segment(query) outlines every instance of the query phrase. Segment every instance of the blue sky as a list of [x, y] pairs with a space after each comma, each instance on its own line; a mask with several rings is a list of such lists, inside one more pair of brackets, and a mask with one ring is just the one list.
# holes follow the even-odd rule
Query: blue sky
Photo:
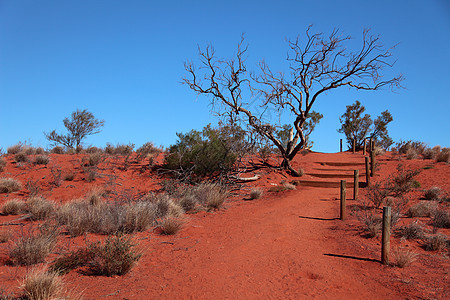
[[339, 146], [339, 116], [343, 114], [346, 106], [359, 100], [374, 118], [387, 108], [395, 118], [388, 128], [393, 140], [419, 140], [432, 145], [450, 146], [449, 120], [450, 54], [450, 1], [440, 0], [319, 1], [164, 1], [67, 0], [62, 1], [0, 0], [0, 149], [22, 141], [45, 147], [49, 145], [43, 133], [53, 130], [64, 132], [62, 119], [78, 108], [86, 109], [106, 122], [102, 132], [87, 139], [86, 145], [104, 146], [108, 143], [133, 143], [139, 146], [148, 141], [167, 146], [176, 141], [176, 133], [201, 128], [209, 123], [216, 123], [217, 119], [210, 113], [209, 98], [197, 95], [180, 81], [185, 73], [183, 63], [187, 60], [197, 60], [197, 45], [214, 44], [218, 56], [231, 57], [243, 32], [249, 45], [247, 65], [249, 70], [256, 70], [256, 63], [264, 58], [274, 70], [287, 71], [286, 56], [287, 48], [286, 39], [303, 35], [309, 24], [314, 24], [314, 30], [328, 32], [336, 28], [355, 38], [355, 43], [360, 42], [363, 28], [371, 28], [373, 34], [381, 35], [384, 45], [391, 46], [398, 43], [394, 55], [397, 61], [393, 69], [386, 72], [386, 78], [401, 73], [405, 76], [404, 88], [393, 92], [388, 89], [375, 92], [355, 92], [346, 88], [330, 92], [318, 99], [314, 109], [325, 115], [312, 136], [315, 151], [336, 152]]

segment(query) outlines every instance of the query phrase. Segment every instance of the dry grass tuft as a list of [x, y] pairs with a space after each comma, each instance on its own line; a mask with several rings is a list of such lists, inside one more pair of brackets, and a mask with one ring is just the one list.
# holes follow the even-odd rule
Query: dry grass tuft
[[435, 210], [436, 210], [438, 206], [437, 202], [433, 201], [421, 201], [416, 204], [410, 207], [407, 212], [406, 215], [409, 217], [430, 217]]
[[63, 147], [59, 146], [57, 146], [53, 147], [50, 151], [51, 153], [58, 154], [63, 154], [65, 153], [65, 149]]
[[23, 144], [21, 143], [17, 143], [19, 144], [16, 144], [7, 148], [7, 153], [10, 154], [16, 154], [22, 151], [23, 147]]
[[42, 225], [38, 233], [33, 232], [33, 230], [27, 233], [23, 233], [18, 239], [14, 241], [13, 245], [9, 252], [9, 256], [11, 264], [16, 265], [31, 265], [44, 262], [46, 257], [50, 254], [56, 244], [59, 231], [55, 228], [50, 229], [43, 226]]
[[435, 231], [438, 229], [436, 228], [450, 228], [450, 215], [448, 211], [443, 209], [436, 209], [432, 214], [431, 223]]
[[50, 159], [48, 155], [43, 154], [41, 155], [36, 156], [35, 161], [34, 159], [34, 164], [39, 165], [47, 165], [49, 163]]
[[22, 184], [18, 180], [11, 178], [7, 178], [4, 177], [0, 178], [0, 193], [10, 193], [18, 191], [22, 189]]
[[429, 189], [425, 192], [424, 197], [427, 200], [435, 200], [439, 201], [441, 196], [442, 192], [441, 188], [435, 186]]
[[29, 160], [28, 155], [24, 152], [20, 152], [14, 155], [14, 161], [17, 163], [24, 162], [28, 162]]
[[3, 229], [0, 229], [0, 243], [5, 243], [9, 241], [11, 237], [12, 236], [11, 231]]
[[409, 148], [406, 153], [406, 158], [409, 160], [417, 159], [419, 155], [416, 149], [412, 148]]
[[94, 206], [97, 206], [104, 202], [104, 197], [105, 193], [104, 189], [98, 186], [95, 186], [86, 194], [85, 199], [88, 203]]
[[420, 221], [415, 221], [410, 224], [410, 225], [400, 227], [399, 232], [398, 232], [401, 237], [408, 239], [420, 239], [424, 238], [425, 234], [425, 230], [423, 225], [418, 222]]
[[2, 213], [6, 215], [18, 215], [24, 213], [26, 210], [26, 203], [22, 200], [14, 198], [7, 201], [5, 203], [2, 208]]
[[200, 204], [207, 208], [208, 210], [215, 209], [219, 209], [223, 204], [228, 196], [228, 193], [225, 186], [215, 183], [202, 183], [196, 187], [195, 192]]
[[411, 263], [415, 261], [418, 255], [414, 252], [408, 249], [407, 250], [401, 249], [397, 249], [397, 250], [393, 252], [394, 257], [395, 261], [395, 266], [402, 268], [409, 266]]
[[2, 157], [0, 157], [0, 172], [3, 172], [5, 168], [7, 163], [6, 160]]
[[126, 213], [125, 219], [123, 227], [123, 231], [130, 233], [144, 231], [150, 227], [155, 222], [157, 213], [157, 208], [155, 204], [151, 202], [145, 201], [140, 201], [128, 204], [125, 209]]
[[184, 223], [183, 219], [179, 217], [169, 215], [161, 219], [159, 226], [159, 229], [160, 227], [162, 233], [166, 235], [172, 235], [178, 232], [182, 227]]
[[440, 233], [435, 235], [425, 237], [423, 240], [423, 247], [428, 251], [440, 251], [445, 250], [448, 246], [448, 242], [446, 235]]
[[35, 220], [44, 220], [51, 216], [54, 212], [55, 211], [55, 207], [53, 202], [44, 198], [40, 196], [33, 196], [28, 199], [26, 203], [27, 205], [27, 209], [30, 214], [30, 219]]
[[35, 268], [27, 274], [22, 285], [23, 292], [26, 299], [40, 300], [53, 299], [61, 299], [63, 298], [58, 298], [64, 294], [63, 281], [59, 276], [57, 272], [47, 271], [41, 268]]
[[439, 154], [437, 154], [436, 159], [437, 162], [444, 162], [449, 163], [450, 157], [450, 148], [443, 148]]
[[263, 190], [259, 188], [255, 188], [250, 191], [250, 199], [257, 199], [261, 198], [263, 194]]

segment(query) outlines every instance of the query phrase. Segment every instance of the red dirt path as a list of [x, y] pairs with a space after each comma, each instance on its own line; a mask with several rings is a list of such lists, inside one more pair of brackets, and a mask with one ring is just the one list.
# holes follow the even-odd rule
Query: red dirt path
[[[448, 299], [450, 282], [448, 277], [449, 263], [444, 254], [426, 252], [415, 242], [403, 241], [393, 238], [392, 244], [394, 248], [400, 244], [419, 253], [419, 259], [409, 267], [402, 269], [382, 265], [379, 261], [380, 255], [380, 238], [368, 239], [362, 238], [360, 223], [351, 214], [346, 222], [339, 220], [339, 189], [298, 186], [297, 190], [277, 193], [267, 191], [272, 184], [279, 184], [284, 177], [280, 173], [264, 172], [261, 180], [247, 185], [262, 186], [265, 190], [264, 196], [259, 200], [244, 201], [245, 195], [241, 194], [229, 200], [224, 209], [210, 213], [204, 212], [188, 215], [188, 221], [182, 231], [173, 236], [160, 236], [150, 230], [136, 235], [136, 240], [145, 253], [136, 267], [128, 275], [109, 278], [98, 276], [85, 276], [73, 271], [63, 277], [69, 289], [82, 292], [85, 299], [257, 299], [265, 298], [276, 299], [392, 299], [413, 298]], [[322, 169], [351, 169], [355, 166], [323, 166], [319, 162], [363, 162], [362, 154], [331, 154], [311, 153], [305, 156], [299, 156], [294, 165], [303, 167], [307, 173], [333, 173]], [[429, 161], [401, 161], [407, 166], [422, 168], [432, 164], [434, 168], [425, 170], [417, 177], [423, 188], [439, 185], [446, 191], [450, 190], [450, 173], [448, 165]], [[2, 265], [0, 269], [0, 285], [4, 285], [7, 290], [17, 291], [17, 279], [25, 273], [25, 267], [13, 267]], [[118, 174], [124, 186], [135, 186], [136, 191], [147, 190], [155, 186], [148, 182], [148, 175], [138, 175], [129, 172], [129, 177], [125, 174]], [[388, 156], [381, 158], [381, 171], [375, 180], [382, 178], [393, 172], [398, 163]], [[72, 193], [73, 187], [61, 191], [56, 188], [53, 194], [60, 198], [63, 193], [65, 200], [83, 195], [79, 191]], [[306, 175], [301, 180], [331, 181]], [[352, 192], [348, 189], [349, 207], [357, 203], [352, 198]], [[13, 218], [1, 216], [0, 220], [3, 224]], [[80, 244], [80, 239], [71, 241], [67, 237], [68, 243]], [[80, 181], [73, 183], [79, 189], [84, 184]], [[363, 166], [358, 166], [363, 176]], [[3, 249], [0, 256], [6, 257]], [[150, 181], [158, 181], [153, 176]], [[440, 230], [448, 235], [448, 230]]]

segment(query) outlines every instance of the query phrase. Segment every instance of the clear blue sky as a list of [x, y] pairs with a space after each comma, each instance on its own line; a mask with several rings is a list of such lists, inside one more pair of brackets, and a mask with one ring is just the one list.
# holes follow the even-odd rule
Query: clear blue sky
[[184, 60], [197, 60], [197, 44], [203, 46], [210, 42], [215, 46], [218, 56], [231, 57], [243, 32], [249, 45], [248, 58], [248, 70], [256, 69], [256, 62], [264, 58], [275, 70], [287, 71], [285, 60], [287, 49], [286, 38], [301, 37], [310, 23], [318, 31], [330, 32], [334, 28], [339, 28], [359, 41], [363, 28], [371, 28], [373, 33], [381, 35], [383, 43], [389, 46], [400, 43], [394, 53], [398, 61], [387, 77], [402, 73], [406, 78], [403, 89], [393, 92], [386, 90], [375, 92], [351, 92], [347, 88], [330, 92], [319, 99], [314, 109], [325, 115], [312, 136], [315, 151], [336, 152], [339, 146], [339, 116], [343, 114], [346, 106], [359, 99], [370, 114], [375, 117], [388, 108], [395, 120], [388, 128], [394, 141], [414, 139], [433, 145], [450, 146], [449, 120], [450, 98], [450, 0], [396, 0], [362, 1], [358, 0], [286, 1], [164, 1], [66, 0], [62, 1], [28, 0], [0, 0], [0, 147], [4, 149], [20, 141], [26, 141], [35, 146], [49, 146], [42, 132], [54, 130], [64, 132], [62, 119], [78, 108], [86, 109], [106, 122], [102, 132], [87, 139], [85, 144], [105, 147], [106, 143], [133, 143], [139, 146], [148, 141], [167, 146], [176, 141], [176, 132], [184, 132], [217, 122], [216, 118], [210, 114], [209, 98], [198, 96], [181, 82]]

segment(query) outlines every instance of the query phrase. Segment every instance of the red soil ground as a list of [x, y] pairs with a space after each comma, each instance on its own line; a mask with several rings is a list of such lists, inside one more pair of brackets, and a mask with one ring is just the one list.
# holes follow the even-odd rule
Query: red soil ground
[[[349, 215], [346, 221], [339, 220], [339, 188], [299, 185], [295, 191], [269, 192], [270, 187], [294, 179], [282, 173], [266, 169], [258, 169], [261, 180], [244, 184], [219, 211], [189, 214], [184, 228], [174, 236], [161, 236], [151, 229], [134, 236], [144, 254], [134, 269], [126, 275], [113, 277], [85, 276], [74, 270], [64, 276], [67, 288], [76, 294], [81, 292], [84, 299], [267, 299], [399, 299], [408, 298], [431, 299], [448, 299], [450, 282], [448, 277], [449, 263], [447, 253], [425, 251], [418, 241], [406, 241], [393, 236], [391, 241], [393, 250], [399, 247], [410, 249], [418, 254], [417, 260], [405, 268], [381, 265], [380, 260], [380, 237], [365, 239], [362, 225], [351, 211], [361, 203], [353, 199], [351, 188], [347, 192]], [[104, 176], [90, 183], [85, 181], [81, 166], [82, 155], [52, 155], [48, 166], [18, 165], [12, 162], [12, 156], [7, 156], [8, 166], [0, 177], [14, 177], [24, 183], [30, 180], [36, 182], [44, 196], [58, 203], [81, 197], [96, 184], [114, 190], [118, 193], [133, 195], [159, 189], [162, 178], [139, 165], [133, 165], [126, 171], [119, 170], [113, 163], [103, 163], [99, 172]], [[340, 153], [332, 154], [310, 153], [296, 158], [294, 166], [303, 168], [307, 174], [300, 180], [312, 182], [337, 182], [341, 179], [352, 181], [353, 168], [360, 169], [360, 181], [365, 181], [362, 154]], [[425, 160], [399, 161], [389, 153], [379, 158], [380, 168], [373, 180], [378, 182], [393, 173], [400, 161], [406, 169], [419, 168], [423, 171], [416, 177], [422, 186], [412, 194], [410, 205], [417, 202], [425, 189], [438, 185], [445, 191], [450, 192], [450, 169], [448, 164]], [[0, 244], [0, 285], [6, 293], [20, 294], [19, 285], [28, 268], [6, 265], [9, 243]], [[99, 236], [89, 235], [73, 239], [66, 236], [61, 236], [58, 251], [73, 249], [84, 244], [84, 239], [95, 240]], [[64, 181], [60, 187], [53, 186], [51, 168], [75, 173], [74, 181]], [[19, 216], [0, 216], [1, 230], [11, 230], [15, 235], [20, 230], [19, 221], [13, 221]], [[0, 195], [0, 205], [12, 198], [26, 198], [29, 191], [25, 188], [17, 193]], [[263, 198], [248, 201], [248, 192], [255, 186], [264, 189]], [[403, 217], [399, 225], [410, 223], [414, 219]], [[365, 189], [360, 189], [360, 198], [365, 199]], [[449, 229], [438, 229], [449, 237]], [[426, 225], [430, 218], [418, 218]], [[48, 257], [50, 262], [57, 254]], [[443, 207], [448, 210], [448, 204], [443, 203]]]

